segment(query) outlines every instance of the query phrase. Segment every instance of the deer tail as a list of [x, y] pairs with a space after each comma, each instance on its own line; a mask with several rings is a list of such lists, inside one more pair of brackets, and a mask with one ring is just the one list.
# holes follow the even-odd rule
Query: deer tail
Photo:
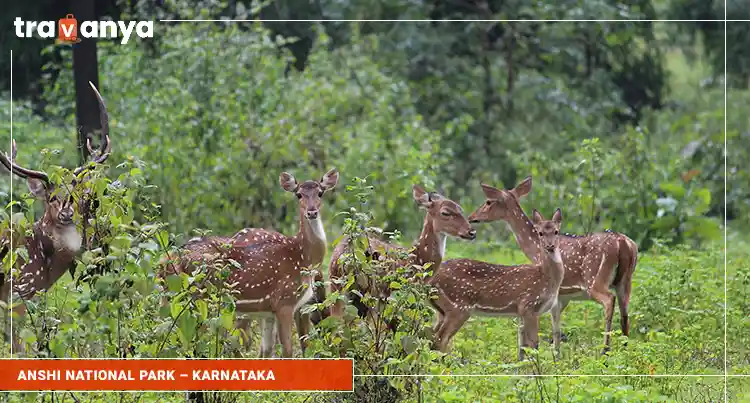
[[625, 235], [619, 233], [618, 242], [619, 256], [617, 272], [613, 285], [616, 287], [621, 285], [629, 288], [631, 280], [637, 264], [638, 256], [638, 246], [634, 241]]

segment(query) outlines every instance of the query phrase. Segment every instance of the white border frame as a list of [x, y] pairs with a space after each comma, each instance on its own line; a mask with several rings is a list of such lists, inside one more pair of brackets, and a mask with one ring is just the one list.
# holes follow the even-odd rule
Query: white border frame
[[[160, 19], [159, 22], [172, 23], [218, 22], [222, 23], [241, 22], [406, 22], [441, 22], [445, 23], [456, 22], [631, 22], [723, 22], [724, 34], [724, 193], [724, 202], [726, 210], [727, 180], [727, 139], [726, 135], [728, 122], [727, 115], [727, 102], [728, 98], [726, 77], [727, 73], [727, 22], [750, 22], [742, 19], [727, 20], [727, 0], [724, 0], [724, 20], [717, 20], [647, 19], [637, 20], [615, 19], [602, 19], [540, 20], [534, 19], [524, 20], [512, 19], [470, 20], [460, 19], [438, 20], [368, 20], [336, 19], [326, 20], [318, 19], [296, 20], [229, 19]], [[675, 377], [694, 378], [724, 378], [724, 401], [729, 403], [728, 386], [728, 378], [748, 378], [749, 374], [728, 374], [728, 344], [727, 340], [728, 324], [728, 308], [727, 229], [727, 221], [725, 213], [724, 220], [724, 374], [625, 374], [621, 375], [607, 374], [530, 374], [524, 375], [502, 374], [427, 374], [393, 375], [371, 375], [353, 374], [353, 378], [362, 377], [406, 377], [429, 378], [545, 378], [549, 377], [572, 378], [671, 378]], [[11, 148], [13, 140], [13, 101], [12, 97], [13, 83], [13, 52], [11, 49], [11, 80], [10, 84], [11, 92], [11, 111], [10, 115], [11, 133]], [[178, 393], [183, 391], [149, 391], [80, 391], [84, 392], [161, 392]], [[282, 392], [297, 393], [296, 391], [245, 391], [250, 393]], [[302, 393], [317, 393], [321, 392], [342, 393], [338, 391], [298, 391]], [[10, 197], [13, 202], [13, 175], [11, 175], [11, 186]], [[242, 391], [212, 391], [223, 393], [242, 393]], [[11, 359], [33, 359], [14, 357], [11, 342]], [[11, 222], [11, 254], [13, 241], [12, 220]], [[13, 293], [11, 289], [10, 305], [8, 309], [12, 306]], [[13, 272], [12, 267], [10, 279], [12, 290]], [[11, 313], [10, 328], [12, 333], [13, 321]], [[136, 358], [150, 360], [167, 358]], [[60, 360], [59, 358], [36, 358], [40, 359], [53, 359]], [[120, 358], [100, 358], [103, 360]], [[295, 360], [304, 358], [287, 358]]]

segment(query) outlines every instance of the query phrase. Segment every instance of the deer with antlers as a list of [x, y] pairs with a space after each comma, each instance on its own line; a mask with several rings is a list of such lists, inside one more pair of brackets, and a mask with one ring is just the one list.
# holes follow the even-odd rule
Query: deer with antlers
[[518, 360], [524, 360], [524, 347], [538, 349], [539, 316], [553, 308], [557, 302], [558, 293], [565, 271], [559, 248], [559, 230], [562, 220], [561, 212], [557, 208], [551, 220], [545, 220], [539, 212], [534, 210], [533, 216], [534, 234], [538, 239], [543, 252], [536, 263], [524, 265], [506, 266], [468, 259], [453, 259], [445, 262], [431, 282], [437, 293], [437, 299], [430, 300], [442, 318], [437, 324], [434, 344], [439, 351], [447, 352], [450, 341], [467, 320], [474, 314], [493, 316], [517, 316], [523, 321], [519, 329], [519, 347]]
[[[90, 137], [86, 144], [90, 155], [94, 156], [91, 163], [78, 167], [73, 171], [74, 179], [71, 187], [65, 186], [54, 186], [47, 173], [22, 167], [15, 162], [17, 151], [14, 141], [10, 157], [4, 153], [0, 153], [0, 162], [8, 171], [26, 180], [31, 194], [44, 203], [44, 213], [41, 219], [33, 224], [31, 235], [14, 237], [12, 245], [9, 234], [3, 234], [2, 245], [3, 258], [11, 249], [24, 245], [28, 253], [28, 261], [18, 260], [17, 263], [20, 267], [18, 274], [9, 281], [4, 274], [0, 274], [0, 300], [7, 301], [12, 291], [22, 302], [31, 298], [37, 293], [48, 290], [67, 271], [73, 267], [75, 258], [81, 249], [84, 240], [74, 221], [74, 199], [72, 189], [87, 171], [98, 164], [105, 162], [111, 151], [109, 136], [108, 117], [105, 103], [94, 85], [89, 82], [99, 102], [103, 141], [98, 154], [92, 149]], [[81, 200], [77, 207], [80, 214], [85, 220], [90, 212], [88, 204]], [[25, 314], [25, 305], [20, 305], [12, 310], [19, 315]], [[21, 346], [13, 336], [6, 332], [11, 338], [16, 351], [21, 351]]]
[[[195, 262], [205, 262], [219, 259], [236, 261], [240, 267], [232, 269], [228, 282], [236, 285], [238, 296], [236, 302], [237, 312], [263, 315], [262, 330], [261, 357], [271, 357], [277, 340], [281, 342], [283, 357], [292, 357], [291, 335], [293, 322], [296, 322], [303, 354], [306, 347], [305, 337], [309, 331], [310, 322], [309, 315], [300, 314], [299, 309], [316, 297], [315, 281], [322, 278], [307, 271], [319, 269], [327, 251], [327, 241], [320, 212], [323, 195], [338, 184], [339, 174], [335, 168], [327, 172], [320, 181], [310, 180], [300, 183], [290, 173], [282, 172], [279, 179], [281, 187], [298, 198], [299, 216], [299, 229], [295, 236], [287, 236], [274, 231], [258, 228], [245, 228], [230, 238], [220, 237], [207, 237], [195, 239], [187, 244], [188, 250], [184, 257], [178, 260], [176, 271], [190, 270], [190, 266]], [[246, 324], [247, 320], [240, 320], [237, 324]], [[316, 296], [323, 301], [325, 294]]]
[[[429, 193], [419, 186], [413, 185], [413, 198], [420, 207], [426, 210], [422, 231], [414, 247], [414, 252], [406, 259], [396, 260], [395, 264], [402, 266], [413, 264], [423, 266], [429, 263], [433, 274], [438, 271], [445, 254], [447, 236], [452, 236], [467, 240], [475, 240], [476, 232], [463, 214], [463, 210], [459, 204], [434, 192]], [[349, 292], [348, 297], [357, 308], [360, 317], [366, 317], [370, 308], [362, 302], [359, 295], [368, 292], [373, 295], [383, 298], [387, 297], [387, 290], [375, 279], [366, 279], [355, 282], [353, 287], [357, 292]], [[350, 247], [351, 239], [347, 236], [337, 246], [332, 254], [329, 270], [329, 275], [332, 291], [340, 292], [343, 287], [340, 279], [346, 276], [349, 271], [339, 260]], [[406, 248], [379, 240], [368, 236], [369, 245], [367, 254], [376, 260], [381, 256], [387, 256], [389, 251], [397, 251], [406, 252]], [[338, 317], [343, 317], [344, 301], [338, 300], [331, 309], [331, 315]], [[392, 323], [389, 325], [394, 332], [396, 324]]]
[[[560, 238], [560, 252], [566, 271], [560, 288], [559, 301], [551, 311], [553, 332], [553, 343], [557, 352], [562, 335], [560, 323], [562, 312], [571, 300], [595, 300], [604, 307], [605, 319], [604, 354], [610, 349], [610, 337], [615, 301], [619, 303], [622, 332], [626, 337], [629, 333], [628, 306], [631, 294], [632, 278], [637, 264], [638, 250], [637, 244], [624, 234], [609, 231], [581, 236], [564, 234]], [[481, 185], [486, 198], [486, 202], [470, 215], [469, 220], [474, 223], [487, 222], [502, 220], [508, 224], [515, 235], [518, 244], [526, 256], [533, 262], [537, 262], [544, 257], [544, 251], [539, 237], [535, 235], [533, 225], [520, 207], [520, 198], [529, 193], [532, 186], [532, 177], [528, 177], [514, 188], [509, 190], [501, 190], [485, 184]], [[612, 287], [615, 291], [616, 297], [611, 292]]]

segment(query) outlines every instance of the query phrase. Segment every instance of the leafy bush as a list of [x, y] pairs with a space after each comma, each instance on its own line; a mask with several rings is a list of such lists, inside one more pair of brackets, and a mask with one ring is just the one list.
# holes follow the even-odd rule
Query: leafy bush
[[[146, 49], [117, 46], [104, 47], [101, 55], [102, 92], [110, 105], [115, 156], [133, 155], [147, 162], [144, 172], [151, 187], [145, 189], [175, 232], [184, 233], [198, 227], [229, 234], [247, 226], [289, 229], [297, 217], [287, 213], [289, 200], [278, 189], [277, 176], [284, 169], [302, 177], [336, 166], [345, 177], [367, 176], [380, 187], [370, 206], [393, 227], [409, 226], [412, 219], [399, 208], [410, 196], [406, 190], [412, 181], [429, 182], [438, 163], [436, 131], [427, 129], [412, 106], [406, 85], [386, 75], [355, 49], [326, 52], [324, 35], [311, 57], [315, 66], [302, 73], [284, 76], [284, 58], [278, 58], [277, 41], [270, 41], [260, 25], [202, 25], [198, 36], [193, 26], [181, 25], [166, 28], [171, 41], [162, 45], [159, 59], [148, 58]], [[63, 75], [47, 94], [53, 105], [65, 104], [59, 100], [71, 98], [71, 75]], [[344, 206], [346, 201], [336, 197], [334, 206]]]
[[[349, 296], [350, 292], [356, 292], [362, 303], [370, 309], [364, 318], [359, 317], [354, 306], [348, 304], [343, 318], [329, 317], [320, 322], [311, 340], [315, 353], [333, 357], [342, 356], [354, 358], [355, 373], [371, 377], [377, 375], [405, 375], [437, 370], [434, 361], [440, 354], [431, 350], [431, 333], [428, 327], [432, 312], [429, 306], [430, 286], [423, 281], [431, 272], [430, 268], [414, 265], [400, 266], [397, 261], [407, 258], [407, 252], [395, 252], [374, 260], [367, 254], [368, 244], [366, 237], [372, 234], [373, 214], [368, 209], [370, 200], [376, 192], [364, 179], [354, 178], [346, 191], [355, 195], [359, 204], [341, 213], [345, 218], [343, 234], [336, 242], [341, 242], [346, 236], [351, 239], [350, 246], [339, 260], [348, 269], [344, 277], [336, 280], [342, 287], [340, 292], [333, 291], [324, 303], [308, 308], [322, 310]], [[387, 401], [403, 394], [413, 393], [419, 384], [408, 378], [361, 378], [356, 389], [368, 390], [367, 399], [379, 397], [377, 401]], [[351, 287], [363, 276], [376, 283], [363, 292]], [[395, 242], [400, 234], [386, 234], [391, 242]], [[380, 292], [385, 289], [388, 297], [384, 299]]]

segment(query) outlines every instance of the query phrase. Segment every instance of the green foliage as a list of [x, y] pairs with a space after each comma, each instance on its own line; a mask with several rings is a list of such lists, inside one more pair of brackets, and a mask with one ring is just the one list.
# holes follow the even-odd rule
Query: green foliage
[[[168, 235], [163, 229], [165, 225], [155, 220], [152, 206], [140, 199], [144, 185], [140, 160], [133, 159], [117, 165], [122, 172], [115, 181], [108, 180], [99, 169], [91, 171], [86, 181], [74, 188], [74, 199], [86, 196], [99, 202], [93, 216], [86, 220], [89, 230], [87, 239], [94, 240], [77, 262], [75, 282], [61, 281], [54, 289], [27, 302], [28, 315], [25, 321], [17, 320], [16, 327], [22, 340], [30, 347], [34, 357], [176, 357], [193, 356], [212, 357], [230, 354], [238, 347], [237, 332], [234, 328], [234, 300], [230, 288], [224, 282], [229, 272], [228, 268], [200, 267], [190, 275], [168, 277], [163, 288], [156, 279], [158, 261], [165, 249]], [[31, 220], [17, 214], [14, 230], [21, 234], [27, 231]], [[52, 178], [60, 177], [63, 183], [70, 183], [71, 175], [67, 169], [56, 169]], [[26, 253], [22, 246], [6, 257], [3, 268], [8, 271], [12, 257]], [[150, 221], [144, 223], [134, 219], [136, 210]], [[80, 229], [85, 219], [77, 215], [76, 219]], [[160, 304], [165, 298], [169, 304], [160, 309]], [[229, 330], [235, 337], [226, 337]], [[197, 331], [203, 327], [209, 331]]]
[[[750, 42], [747, 21], [750, 16], [748, 9], [742, 2], [733, 1], [670, 0], [666, 12], [666, 17], [671, 19], [694, 20], [689, 22], [674, 25], [673, 30], [684, 35], [679, 37], [691, 45], [700, 44], [700, 50], [709, 60], [715, 77], [720, 77], [727, 73], [724, 78], [730, 88], [747, 89], [750, 84], [750, 54], [747, 47]], [[731, 21], [725, 25], [722, 20], [726, 18]]]
[[[108, 101], [112, 116], [114, 156], [120, 158], [133, 155], [146, 162], [144, 173], [151, 187], [143, 190], [158, 204], [173, 230], [184, 233], [197, 227], [210, 228], [219, 233], [231, 233], [245, 226], [272, 226], [287, 230], [297, 217], [286, 213], [290, 201], [279, 189], [278, 174], [286, 169], [302, 180], [316, 178], [334, 165], [346, 176], [367, 175], [382, 189], [373, 199], [372, 207], [392, 225], [401, 227], [411, 222], [398, 206], [407, 200], [409, 184], [430, 178], [439, 159], [433, 157], [437, 144], [436, 132], [425, 128], [411, 104], [405, 84], [383, 74], [371, 61], [349, 49], [328, 53], [322, 43], [311, 56], [315, 66], [303, 73], [284, 77], [284, 60], [277, 57], [276, 42], [269, 41], [260, 25], [250, 27], [205, 25], [197, 37], [193, 27], [180, 25], [168, 28], [171, 40], [163, 45], [159, 59], [148, 59], [144, 49], [115, 46], [102, 48], [102, 93]], [[62, 75], [47, 96], [52, 100], [69, 98], [71, 75]], [[344, 201], [336, 197], [335, 205], [342, 206]]]
[[699, 170], [688, 170], [692, 166], [681, 161], [667, 161], [662, 165], [662, 147], [648, 146], [649, 133], [642, 130], [631, 130], [612, 148], [604, 148], [598, 138], [583, 141], [574, 151], [563, 158], [554, 159], [540, 153], [525, 153], [517, 156], [517, 165], [535, 177], [542, 177], [542, 181], [534, 182], [535, 192], [539, 196], [529, 195], [528, 200], [538, 209], [549, 212], [562, 205], [568, 217], [574, 217], [564, 224], [568, 232], [580, 231], [589, 232], [608, 228], [626, 234], [635, 240], [641, 250], [649, 248], [656, 239], [666, 240], [672, 243], [716, 241], [722, 236], [718, 222], [707, 217], [711, 205], [712, 191], [694, 177], [700, 174]]
[[[343, 323], [329, 317], [310, 334], [308, 356], [355, 358], [355, 394], [207, 394], [208, 401], [473, 401], [522, 402], [719, 401], [723, 399], [724, 325], [728, 326], [726, 350], [730, 373], [750, 374], [747, 240], [737, 235], [750, 218], [747, 134], [748, 117], [733, 110], [749, 101], [747, 91], [729, 91], [725, 129], [724, 94], [699, 66], [686, 63], [694, 46], [690, 34], [659, 23], [490, 23], [468, 23], [185, 24], [159, 24], [159, 39], [122, 46], [99, 41], [101, 90], [110, 111], [113, 148], [107, 169], [97, 169], [76, 194], [87, 192], [100, 203], [86, 230], [94, 239], [78, 260], [74, 278], [65, 277], [50, 291], [29, 302], [29, 318], [16, 326], [39, 357], [255, 357], [258, 334], [235, 329], [234, 292], [224, 281], [233, 264], [203, 265], [190, 274], [157, 279], [158, 262], [172, 245], [181, 244], [193, 230], [230, 234], [244, 227], [267, 227], [288, 233], [297, 219], [289, 197], [278, 186], [278, 173], [288, 170], [301, 180], [316, 179], [331, 167], [339, 168], [346, 189], [325, 200], [326, 229], [336, 245], [346, 235], [356, 240], [344, 260], [357, 270], [342, 282], [348, 289], [364, 273], [378, 278], [384, 294], [361, 296], [374, 314], [360, 320], [349, 305]], [[367, 233], [398, 242], [412, 238], [420, 223], [409, 190], [415, 182], [448, 194], [470, 211], [483, 200], [476, 182], [511, 187], [528, 174], [534, 177], [534, 190], [522, 200], [526, 211], [563, 209], [567, 231], [581, 233], [609, 228], [634, 238], [641, 252], [634, 279], [628, 347], [618, 333], [610, 356], [600, 357], [604, 313], [596, 303], [572, 303], [563, 315], [563, 358], [555, 361], [546, 342], [528, 362], [516, 364], [516, 323], [502, 318], [472, 318], [458, 334], [451, 355], [430, 351], [430, 288], [415, 279], [429, 275], [430, 267], [401, 267], [393, 263], [400, 253], [375, 262], [365, 255]], [[13, 129], [22, 166], [50, 171], [56, 181], [68, 182], [76, 157], [71, 53], [57, 49], [44, 84], [45, 110], [41, 117], [31, 113], [41, 103], [14, 102]], [[377, 5], [363, 2], [321, 2], [315, 12], [338, 18], [454, 17], [511, 18], [654, 18], [651, 2], [589, 1], [567, 4], [489, 2], [489, 11], [437, 3], [417, 4], [391, 0]], [[219, 15], [252, 18], [259, 11], [243, 2], [203, 1], [197, 6], [167, 1], [163, 7], [135, 1], [126, 16], [209, 18]], [[447, 258], [460, 256], [507, 264], [527, 262], [508, 233], [487, 225], [476, 242], [451, 246]], [[42, 205], [28, 197], [24, 181], [15, 179], [11, 204], [10, 181], [0, 182], [0, 200], [5, 206], [0, 229], [27, 233]], [[718, 72], [723, 36], [716, 24], [700, 25], [709, 63]], [[593, 378], [590, 374], [716, 374], [717, 378]], [[730, 84], [744, 89], [743, 49], [730, 50]], [[312, 4], [290, 0], [271, 10], [282, 18], [299, 18]], [[184, 394], [122, 395], [119, 400], [184, 401]], [[722, 214], [737, 221], [726, 252], [720, 247]], [[728, 395], [738, 401], [748, 400], [750, 385], [732, 378]], [[0, 100], [0, 131], [10, 132], [10, 104]], [[334, 293], [305, 311], [322, 310], [345, 296]], [[723, 254], [728, 252], [726, 322], [724, 318]], [[4, 258], [4, 271], [27, 252], [21, 247]], [[694, 8], [684, 1], [683, 11], [718, 10], [711, 4]], [[730, 37], [742, 40], [739, 23], [730, 27]], [[111, 394], [89, 394], [90, 401], [111, 400]], [[541, 340], [551, 333], [548, 321], [542, 320]], [[385, 328], [396, 320], [400, 324], [394, 335]], [[44, 399], [43, 394], [30, 394], [21, 399]], [[491, 377], [456, 377], [452, 375], [500, 375]], [[523, 377], [542, 373], [561, 377]], [[666, 42], [659, 34], [680, 39]]]
[[[440, 355], [431, 350], [431, 337], [428, 324], [431, 316], [429, 304], [430, 287], [423, 281], [431, 274], [430, 268], [413, 265], [402, 266], [397, 262], [407, 258], [407, 251], [395, 251], [377, 259], [371, 259], [368, 238], [376, 229], [370, 227], [373, 221], [373, 214], [366, 211], [375, 192], [365, 179], [354, 178], [346, 190], [358, 199], [358, 207], [352, 207], [341, 213], [345, 218], [343, 234], [336, 242], [349, 238], [350, 245], [338, 261], [347, 269], [345, 276], [336, 280], [342, 287], [340, 293], [333, 291], [320, 309], [348, 296], [354, 291], [369, 310], [368, 315], [361, 319], [352, 305], [348, 305], [343, 318], [328, 317], [319, 324], [315, 333], [310, 339], [312, 349], [325, 356], [342, 356], [355, 358], [355, 374], [371, 376], [380, 375], [401, 375], [439, 371], [435, 361]], [[419, 386], [411, 378], [360, 378], [357, 388], [369, 390], [367, 397], [385, 401], [400, 395], [413, 393]], [[366, 291], [352, 287], [364, 281], [372, 282]], [[390, 242], [396, 242], [398, 234], [385, 234]], [[389, 325], [395, 326], [393, 333], [388, 329]]]

